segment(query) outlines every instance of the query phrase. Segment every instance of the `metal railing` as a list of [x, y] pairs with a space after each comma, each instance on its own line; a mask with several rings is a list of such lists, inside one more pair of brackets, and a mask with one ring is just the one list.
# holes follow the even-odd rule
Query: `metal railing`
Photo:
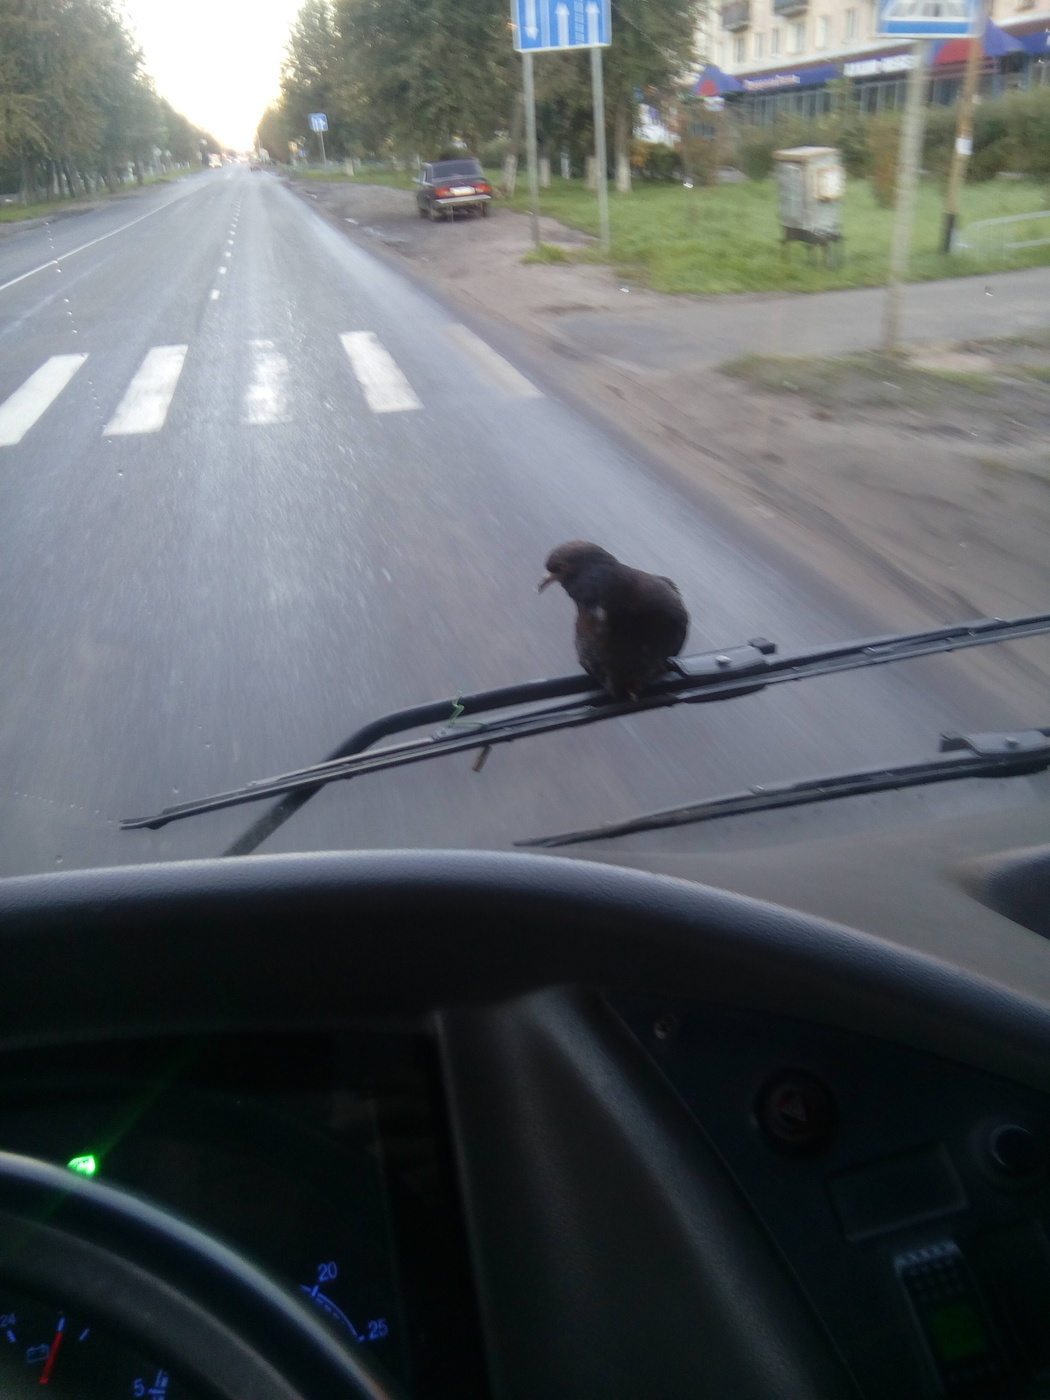
[[808, 8], [810, 0], [773, 0], [773, 13], [779, 17], [789, 17], [804, 13]]
[[[955, 231], [952, 241], [952, 252], [984, 253], [988, 257], [989, 245], [997, 240], [999, 257], [1005, 259], [1008, 253], [1030, 247], [1050, 245], [1050, 232], [1044, 237], [1007, 241], [1008, 226], [1050, 219], [1050, 209], [1028, 213], [977, 221]], [[994, 230], [991, 234], [985, 234], [984, 230]]]

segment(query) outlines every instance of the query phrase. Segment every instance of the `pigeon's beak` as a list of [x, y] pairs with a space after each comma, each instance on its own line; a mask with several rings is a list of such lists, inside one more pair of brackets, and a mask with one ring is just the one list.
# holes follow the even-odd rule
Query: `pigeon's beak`
[[557, 581], [556, 576], [552, 573], [547, 573], [538, 586], [537, 592], [542, 592], [549, 585]]

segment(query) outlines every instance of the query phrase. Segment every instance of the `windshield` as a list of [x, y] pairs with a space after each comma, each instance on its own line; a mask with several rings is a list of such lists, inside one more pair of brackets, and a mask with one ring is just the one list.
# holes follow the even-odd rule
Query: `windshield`
[[[759, 690], [722, 704], [632, 710], [679, 658], [771, 640], [780, 655], [833, 642], [1050, 609], [1048, 432], [1050, 428], [1050, 59], [1047, 14], [995, 4], [971, 41], [972, 16], [925, 26], [890, 6], [705, 6], [682, 0], [548, 7], [442, 0], [437, 28], [423, 35], [409, 0], [232, 3], [202, 31], [161, 0], [42, 2], [50, 39], [43, 55], [18, 7], [0, 7], [0, 487], [4, 536], [0, 557], [0, 874], [215, 856], [234, 847], [260, 809], [221, 809], [158, 829], [120, 830], [121, 820], [308, 766], [382, 715], [439, 700], [462, 727], [458, 696], [583, 671], [619, 717], [430, 762], [325, 786], [261, 844], [260, 852], [428, 847], [509, 848], [524, 838], [584, 830], [762, 785], [930, 759], [945, 729], [969, 733], [1050, 726], [1046, 637]], [[443, 195], [419, 182], [426, 165], [437, 180], [483, 173], [490, 189]]]
[[443, 179], [458, 175], [467, 176], [479, 176], [483, 174], [482, 169], [476, 160], [454, 160], [435, 163], [430, 168], [432, 174], [435, 179]]

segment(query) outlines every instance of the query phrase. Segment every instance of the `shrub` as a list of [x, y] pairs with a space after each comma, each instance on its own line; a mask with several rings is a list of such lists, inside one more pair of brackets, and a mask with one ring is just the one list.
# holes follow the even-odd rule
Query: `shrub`
[[681, 161], [678, 151], [664, 144], [634, 140], [631, 145], [631, 165], [634, 172], [649, 180], [669, 182], [680, 178], [681, 168]]

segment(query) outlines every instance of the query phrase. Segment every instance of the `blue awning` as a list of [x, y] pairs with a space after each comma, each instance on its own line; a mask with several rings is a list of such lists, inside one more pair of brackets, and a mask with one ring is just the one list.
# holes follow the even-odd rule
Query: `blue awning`
[[695, 96], [707, 97], [722, 96], [729, 92], [742, 91], [743, 85], [740, 80], [733, 76], [725, 73], [715, 65], [708, 65], [700, 74], [694, 87], [693, 92]]
[[746, 76], [741, 79], [741, 85], [744, 91], [751, 93], [773, 92], [789, 90], [795, 87], [817, 85], [836, 79], [841, 76], [841, 67], [836, 64], [824, 64], [792, 71]]
[[1023, 51], [1031, 55], [1042, 55], [1050, 52], [1050, 33], [1040, 31], [1040, 33], [1018, 36], [1018, 40]]

